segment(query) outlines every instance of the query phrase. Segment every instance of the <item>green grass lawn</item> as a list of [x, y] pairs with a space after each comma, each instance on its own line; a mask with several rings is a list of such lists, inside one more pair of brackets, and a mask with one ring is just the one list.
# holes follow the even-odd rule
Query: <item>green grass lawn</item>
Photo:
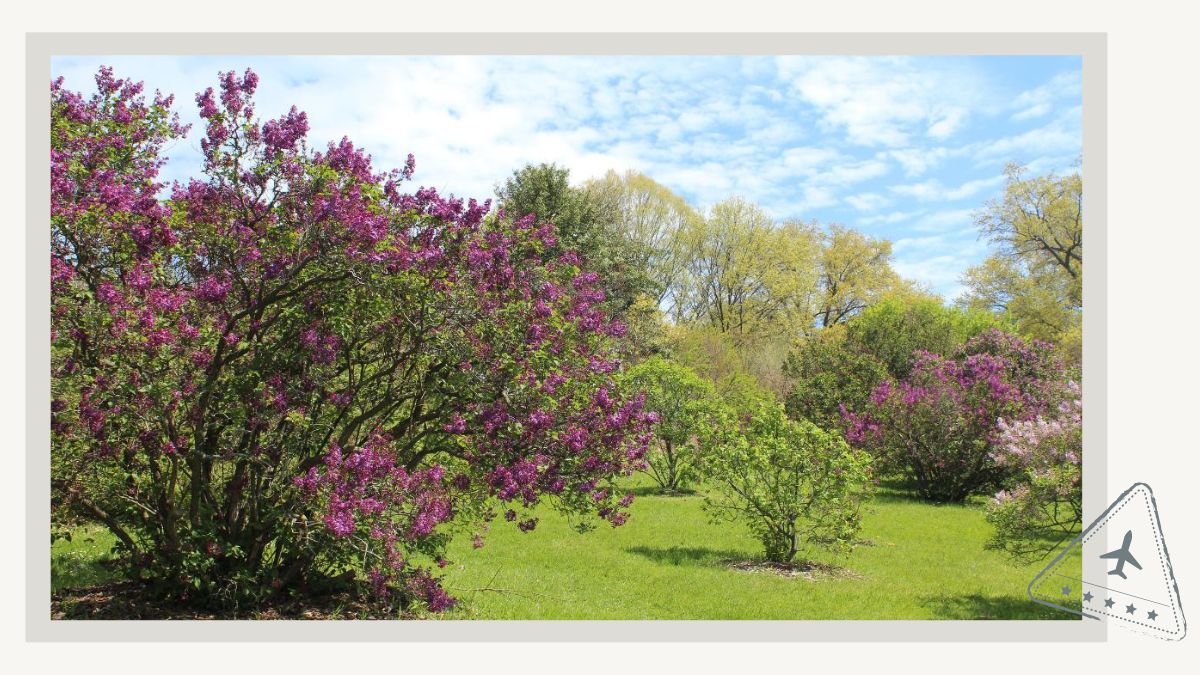
[[527, 534], [496, 523], [484, 549], [473, 550], [468, 542], [457, 542], [451, 551], [445, 584], [462, 604], [446, 618], [525, 619], [1073, 619], [1072, 615], [1030, 602], [1025, 590], [1040, 566], [1018, 566], [983, 546], [991, 533], [980, 506], [929, 505], [883, 489], [867, 510], [862, 537], [867, 542], [843, 559], [813, 554], [812, 559], [846, 568], [847, 575], [811, 579], [732, 569], [728, 563], [759, 557], [759, 544], [740, 525], [710, 523], [701, 508], [703, 497], [642, 495], [634, 503], [630, 520], [621, 528], [604, 527], [582, 535], [572, 530], [563, 519], [547, 511], [536, 530]]
[[[466, 536], [451, 547], [444, 585], [460, 600], [459, 606], [439, 618], [466, 619], [1071, 619], [1076, 617], [1031, 602], [1025, 590], [1041, 565], [1019, 566], [983, 547], [991, 532], [980, 506], [929, 505], [909, 498], [896, 491], [883, 489], [867, 508], [862, 536], [866, 542], [844, 559], [815, 555], [811, 559], [845, 568], [842, 574], [811, 579], [733, 569], [729, 563], [754, 559], [760, 554], [758, 543], [738, 524], [711, 524], [702, 510], [701, 496], [639, 495], [627, 524], [616, 529], [606, 525], [583, 535], [570, 528], [563, 517], [546, 509], [536, 530], [524, 534], [508, 523], [496, 522], [484, 548], [475, 550]], [[52, 585], [56, 589], [90, 585], [112, 577], [102, 563], [112, 540], [101, 531], [86, 530], [52, 547]]]

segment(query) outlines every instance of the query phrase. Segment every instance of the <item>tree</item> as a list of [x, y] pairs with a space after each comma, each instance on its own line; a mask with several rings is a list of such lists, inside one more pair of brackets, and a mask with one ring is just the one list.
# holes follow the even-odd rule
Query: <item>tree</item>
[[999, 251], [965, 273], [963, 281], [968, 290], [959, 303], [966, 307], [987, 309], [1005, 314], [1022, 334], [1058, 344], [1065, 357], [1078, 364], [1081, 356], [1082, 272], [1082, 181], [1080, 175], [1027, 177], [1023, 167], [1011, 164], [1006, 170], [1008, 181], [1004, 196], [987, 204], [974, 216], [981, 233], [999, 246]]
[[860, 505], [870, 494], [870, 456], [852, 448], [839, 435], [821, 430], [810, 422], [789, 420], [778, 403], [762, 401], [744, 415], [727, 414], [723, 420], [705, 429], [703, 459], [705, 474], [715, 488], [706, 498], [706, 507], [717, 520], [737, 520], [745, 523], [762, 543], [768, 561], [789, 564], [803, 547], [820, 547], [843, 553], [852, 548], [861, 526]]
[[959, 299], [959, 305], [968, 309], [992, 311], [1001, 314], [1020, 333], [1028, 337], [1055, 343], [1066, 359], [1078, 364], [1081, 359], [1082, 313], [1071, 298], [1072, 293], [1070, 277], [1053, 268], [1032, 269], [1021, 260], [995, 254], [966, 271], [962, 280], [968, 291]]
[[548, 250], [550, 257], [566, 251], [575, 251], [589, 268], [600, 275], [600, 287], [605, 291], [605, 307], [616, 314], [624, 314], [643, 295], [658, 296], [648, 269], [650, 255], [647, 245], [632, 237], [624, 228], [618, 203], [602, 199], [599, 193], [570, 185], [568, 169], [551, 164], [526, 165], [514, 173], [496, 193], [506, 217], [517, 219], [533, 216], [538, 222], [554, 224], [559, 241]]
[[789, 336], [809, 322], [812, 297], [816, 284], [816, 261], [818, 245], [811, 231], [794, 223], [777, 226], [760, 208], [736, 196], [715, 205], [706, 218], [693, 224], [684, 239], [688, 260], [682, 294], [685, 320], [703, 321], [720, 332], [748, 338], [776, 335]]
[[861, 408], [877, 385], [888, 377], [887, 367], [877, 357], [849, 343], [844, 325], [836, 325], [801, 339], [789, 354], [783, 366], [783, 371], [790, 384], [786, 397], [786, 410], [792, 419], [806, 419], [827, 430], [839, 430], [842, 425], [842, 406], [855, 410]]
[[1046, 557], [1064, 541], [1077, 535], [1082, 529], [1082, 399], [1079, 385], [1072, 381], [1067, 383], [1062, 402], [1057, 407], [1034, 419], [1007, 421], [1001, 419], [995, 454], [998, 463], [1013, 470], [1015, 474], [1013, 485], [997, 493], [988, 509], [988, 521], [996, 528], [988, 547], [1006, 552], [1019, 561], [1030, 561]]
[[382, 598], [442, 610], [454, 603], [429, 571], [455, 529], [478, 527], [501, 510], [524, 531], [537, 524], [526, 510], [545, 500], [567, 513], [624, 523], [631, 496], [618, 497], [612, 480], [641, 466], [651, 420], [640, 398], [617, 394], [615, 340], [624, 330], [599, 309], [598, 279], [570, 250], [554, 256], [555, 228], [526, 219], [488, 219], [489, 205], [442, 198], [433, 190], [401, 191], [414, 168], [377, 174], [366, 154], [346, 139], [316, 153], [306, 149], [307, 118], [296, 110], [262, 123], [251, 110], [257, 75], [222, 73], [219, 93], [204, 91], [196, 99], [205, 125], [203, 174], [161, 198], [156, 175], [165, 143], [184, 135], [162, 96], [146, 104], [140, 86], [101, 70], [91, 100], [65, 89], [60, 78], [51, 87], [52, 490], [55, 518], [78, 517], [108, 526], [129, 558], [129, 574], [154, 582], [173, 597], [225, 603], [254, 602], [271, 593], [309, 592], [352, 575]]
[[620, 174], [610, 170], [602, 178], [590, 180], [584, 185], [584, 190], [605, 212], [617, 214], [620, 231], [639, 245], [635, 248], [643, 257], [638, 264], [651, 276], [653, 293], [650, 298], [654, 305], [664, 307], [669, 314], [676, 315], [682, 275], [687, 258], [681, 248], [681, 240], [685, 232], [700, 219], [700, 215], [681, 197], [642, 173], [633, 171]]
[[815, 319], [819, 327], [827, 327], [849, 320], [902, 284], [900, 277], [891, 267], [892, 246], [890, 241], [869, 237], [855, 230], [838, 225], [833, 225], [819, 235], [822, 247], [818, 263], [818, 288]]
[[884, 380], [859, 410], [844, 409], [847, 439], [856, 446], [870, 451], [882, 470], [903, 475], [923, 498], [940, 502], [961, 502], [972, 494], [999, 487], [1011, 472], [994, 458], [998, 420], [1030, 421], [1057, 404], [1055, 396], [1065, 371], [1048, 344], [1028, 341], [993, 328], [967, 342], [950, 357], [919, 351], [908, 375], [902, 381]]
[[646, 456], [647, 472], [658, 484], [664, 492], [673, 493], [694, 479], [697, 428], [705, 423], [716, 411], [717, 394], [712, 384], [698, 376], [687, 367], [656, 357], [634, 366], [623, 375], [623, 382], [628, 391], [645, 393], [646, 408], [656, 414], [655, 442]]
[[1077, 307], [1081, 304], [1082, 258], [1083, 239], [1082, 222], [1082, 179], [1078, 172], [1061, 178], [1053, 175], [1026, 178], [1025, 168], [1011, 163], [1006, 169], [1007, 183], [1005, 193], [1001, 199], [992, 201], [976, 215], [976, 223], [983, 233], [1000, 246], [1004, 255], [1023, 260], [1036, 272], [1050, 268], [1061, 272], [1070, 279], [1069, 296]]
[[989, 313], [977, 310], [966, 310], [945, 306], [939, 298], [931, 296], [889, 297], [872, 306], [847, 324], [847, 341], [851, 349], [867, 353], [882, 361], [893, 379], [907, 378], [919, 351], [948, 356], [959, 346], [971, 338], [1000, 323]]

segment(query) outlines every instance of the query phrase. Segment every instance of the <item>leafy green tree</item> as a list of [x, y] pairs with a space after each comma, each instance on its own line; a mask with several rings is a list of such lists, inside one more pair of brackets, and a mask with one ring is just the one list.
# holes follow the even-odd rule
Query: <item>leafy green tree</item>
[[655, 305], [663, 306], [668, 313], [673, 313], [678, 302], [681, 279], [687, 259], [681, 245], [682, 238], [689, 227], [702, 217], [683, 198], [641, 172], [627, 171], [623, 175], [611, 170], [600, 178], [589, 180], [583, 188], [593, 202], [601, 205], [606, 212], [615, 214], [619, 229], [637, 245], [636, 251], [642, 256], [640, 263], [652, 280], [651, 299]]
[[[726, 402], [755, 400], [775, 394], [780, 395], [787, 390], [779, 376], [777, 363], [782, 362], [782, 358], [769, 353], [764, 356], [760, 350], [748, 348], [748, 338], [721, 332], [707, 325], [701, 323], [669, 327], [669, 352], [672, 359], [686, 366], [715, 385], [719, 394]], [[765, 347], [771, 347], [773, 343], [767, 340]]]
[[656, 296], [657, 292], [647, 267], [649, 256], [646, 246], [633, 238], [622, 228], [620, 210], [609, 200], [599, 199], [595, 192], [571, 186], [569, 169], [552, 164], [526, 165], [514, 172], [496, 192], [505, 216], [515, 220], [532, 215], [539, 222], [555, 224], [558, 240], [557, 245], [547, 253], [552, 256], [570, 250], [580, 254], [586, 265], [600, 275], [600, 284], [606, 295], [605, 307], [622, 317], [641, 295]]
[[1076, 306], [1081, 305], [1083, 225], [1082, 175], [1075, 173], [1062, 177], [1053, 175], [1026, 177], [1027, 170], [1012, 163], [1006, 168], [1007, 182], [1004, 197], [990, 202], [976, 214], [976, 223], [983, 233], [1000, 246], [1003, 255], [1022, 260], [1035, 272], [1051, 269], [1058, 270], [1070, 279], [1068, 296]]
[[965, 273], [963, 279], [968, 291], [960, 300], [961, 306], [999, 312], [1006, 316], [1023, 335], [1057, 344], [1065, 358], [1079, 364], [1081, 353], [1082, 304], [1082, 181], [1080, 175], [1027, 177], [1024, 168], [1011, 164], [1007, 169], [1008, 183], [1003, 197], [989, 203], [975, 215], [980, 232], [999, 246], [999, 251]]
[[841, 408], [859, 409], [877, 385], [889, 375], [883, 362], [871, 354], [847, 343], [845, 325], [836, 325], [799, 340], [785, 362], [783, 371], [790, 385], [786, 398], [786, 410], [793, 419], [807, 419], [828, 430], [840, 429], [842, 425]]
[[717, 423], [704, 428], [703, 463], [706, 476], [714, 488], [706, 498], [706, 508], [715, 520], [741, 520], [763, 544], [766, 559], [778, 563], [790, 563], [801, 549], [815, 546], [843, 554], [852, 548], [861, 527], [861, 505], [871, 492], [870, 455], [851, 448], [840, 435], [822, 430], [810, 422], [788, 420], [780, 404], [762, 401], [743, 414], [726, 413]]
[[948, 356], [959, 345], [1001, 322], [991, 313], [945, 306], [939, 298], [928, 296], [905, 297], [890, 297], [865, 310], [860, 316], [847, 324], [847, 339], [852, 349], [857, 349], [872, 355], [881, 361], [894, 379], [905, 379], [911, 370], [918, 350]]
[[657, 415], [658, 423], [654, 432], [655, 443], [645, 458], [647, 465], [646, 471], [666, 493], [677, 492], [695, 477], [696, 429], [717, 412], [717, 394], [712, 384], [684, 366], [656, 357], [638, 364], [625, 373], [622, 382], [630, 393], [645, 392], [645, 407]]

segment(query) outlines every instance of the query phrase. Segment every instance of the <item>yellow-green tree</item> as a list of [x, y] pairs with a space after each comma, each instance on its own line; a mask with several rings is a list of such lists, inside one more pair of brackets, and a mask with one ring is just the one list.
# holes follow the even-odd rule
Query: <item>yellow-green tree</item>
[[1062, 176], [1049, 175], [1029, 177], [1022, 167], [1011, 164], [1006, 170], [1008, 180], [1003, 197], [990, 202], [976, 214], [975, 220], [982, 234], [998, 245], [998, 251], [979, 265], [968, 270], [962, 279], [968, 290], [959, 302], [966, 306], [1005, 313], [1022, 334], [1058, 344], [1069, 358], [1078, 362], [1081, 336], [1083, 231], [1082, 179], [1079, 173]]
[[670, 313], [677, 303], [680, 282], [686, 260], [680, 245], [680, 240], [687, 227], [700, 219], [700, 215], [681, 197], [668, 188], [639, 172], [629, 170], [623, 174], [610, 170], [602, 177], [588, 181], [583, 187], [594, 203], [601, 204], [606, 212], [614, 214], [619, 227], [625, 236], [639, 244], [638, 250], [643, 257], [639, 262], [653, 280], [652, 302]]
[[891, 292], [902, 286], [903, 282], [891, 266], [892, 246], [891, 241], [870, 237], [856, 230], [835, 224], [819, 234], [821, 250], [818, 260], [818, 284], [815, 307], [815, 321], [818, 327], [828, 327], [850, 319]]
[[714, 205], [705, 219], [691, 223], [680, 243], [687, 260], [681, 285], [681, 318], [704, 322], [721, 332], [748, 337], [761, 337], [792, 334], [810, 324], [820, 245], [810, 228], [794, 223], [777, 224], [759, 207], [739, 197], [734, 197]]

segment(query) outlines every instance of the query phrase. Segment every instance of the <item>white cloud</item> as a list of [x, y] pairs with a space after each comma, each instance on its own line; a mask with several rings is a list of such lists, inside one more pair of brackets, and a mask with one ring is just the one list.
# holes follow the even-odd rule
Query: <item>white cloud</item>
[[886, 206], [891, 203], [889, 199], [877, 193], [866, 192], [846, 197], [846, 202], [859, 211], [873, 211]]
[[868, 227], [879, 225], [893, 225], [911, 220], [916, 214], [912, 212], [896, 211], [859, 218], [857, 221], [861, 226]]
[[1018, 134], [973, 144], [969, 149], [979, 165], [1013, 161], [1025, 164], [1048, 154], [1078, 153], [1082, 146], [1081, 115], [1081, 106], [1073, 106], [1063, 111], [1051, 121], [1044, 125]]
[[909, 177], [920, 176], [943, 161], [948, 156], [949, 152], [945, 147], [932, 147], [928, 148], [911, 148], [891, 150], [887, 152], [887, 155], [898, 162]]
[[924, 62], [919, 65], [909, 57], [790, 57], [777, 57], [776, 63], [782, 78], [790, 82], [793, 90], [800, 98], [818, 109], [827, 128], [844, 130], [849, 142], [870, 146], [905, 147], [915, 135], [925, 134], [934, 138], [945, 138], [956, 132], [969, 117], [972, 105], [978, 103], [983, 87], [978, 73], [966, 68], [950, 66], [948, 62]]
[[1024, 91], [1015, 98], [1010, 107], [1016, 111], [1010, 116], [1013, 121], [1025, 121], [1045, 116], [1055, 109], [1054, 103], [1065, 98], [1078, 98], [1082, 88], [1082, 76], [1080, 71], [1070, 71], [1057, 74], [1047, 82], [1035, 88]]
[[923, 202], [936, 202], [959, 201], [965, 199], [972, 198], [989, 189], [1001, 185], [1005, 179], [1002, 175], [988, 178], [984, 178], [967, 181], [955, 187], [944, 186], [939, 179], [931, 179], [917, 183], [910, 184], [894, 185], [889, 189], [894, 193], [911, 197]]
[[939, 232], [952, 231], [974, 234], [976, 230], [974, 223], [974, 215], [975, 209], [951, 209], [928, 212], [921, 215], [912, 221], [910, 228], [915, 232], [926, 232], [935, 231]]

